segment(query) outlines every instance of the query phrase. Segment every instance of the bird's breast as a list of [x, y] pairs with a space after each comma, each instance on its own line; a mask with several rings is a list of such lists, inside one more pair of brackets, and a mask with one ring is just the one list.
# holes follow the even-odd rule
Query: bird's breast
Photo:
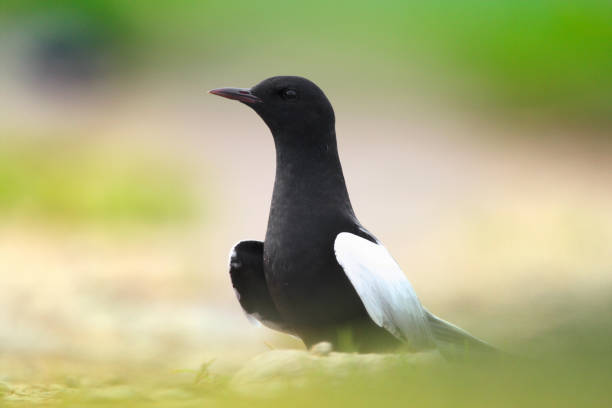
[[[305, 221], [295, 219], [291, 226], [280, 229], [269, 228], [264, 245], [264, 272], [270, 293], [279, 311], [285, 319], [297, 325], [318, 326], [347, 320], [363, 314], [363, 306], [349, 280], [336, 260], [333, 244], [337, 235], [344, 227], [338, 223], [339, 218]], [[316, 222], [318, 226], [311, 225]]]

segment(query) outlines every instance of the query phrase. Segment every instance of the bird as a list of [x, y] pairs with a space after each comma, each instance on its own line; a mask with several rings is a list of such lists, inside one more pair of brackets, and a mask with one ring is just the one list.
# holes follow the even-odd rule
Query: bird
[[322, 90], [308, 79], [297, 76], [274, 76], [250, 88], [220, 88], [209, 90], [211, 94], [238, 101], [254, 110], [268, 127], [273, 137], [276, 153], [276, 170], [265, 240], [240, 240], [229, 252], [229, 273], [238, 301], [249, 319], [268, 327], [300, 338], [308, 348], [320, 342], [329, 342], [335, 350], [365, 353], [403, 350], [414, 352], [439, 350], [445, 355], [463, 350], [490, 352], [496, 348], [429, 312], [421, 303], [411, 283], [383, 244], [358, 221], [350, 201], [339, 157], [335, 127], [335, 115], [332, 105]]

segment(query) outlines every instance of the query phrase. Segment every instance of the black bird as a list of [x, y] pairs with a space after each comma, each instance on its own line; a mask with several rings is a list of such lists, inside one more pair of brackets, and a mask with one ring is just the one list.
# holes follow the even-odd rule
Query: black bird
[[253, 109], [264, 120], [273, 135], [276, 151], [276, 175], [265, 241], [241, 241], [234, 246], [230, 255], [230, 276], [240, 304], [249, 317], [271, 328], [299, 336], [308, 347], [320, 341], [330, 341], [335, 349], [365, 352], [394, 350], [400, 347], [415, 351], [439, 348], [443, 351], [451, 349], [494, 350], [491, 346], [427, 311], [421, 304], [409, 281], [384, 246], [358, 222], [351, 205], [338, 154], [335, 130], [335, 118], [332, 106], [320, 88], [305, 78], [293, 76], [280, 76], [267, 79], [252, 88], [223, 88], [211, 90], [212, 94], [240, 101]]

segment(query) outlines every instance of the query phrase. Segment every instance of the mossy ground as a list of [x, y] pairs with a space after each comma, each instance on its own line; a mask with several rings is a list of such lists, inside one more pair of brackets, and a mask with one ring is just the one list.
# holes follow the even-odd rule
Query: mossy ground
[[[510, 362], [481, 365], [436, 365], [429, 367], [396, 368], [375, 376], [358, 372], [338, 378], [328, 374], [312, 374], [305, 377], [305, 385], [281, 389], [277, 393], [261, 395], [256, 393], [246, 394], [228, 387], [228, 377], [190, 372], [158, 370], [132, 373], [128, 376], [107, 377], [70, 376], [58, 372], [47, 381], [39, 383], [9, 382], [0, 383], [1, 402], [9, 406], [27, 406], [38, 405], [63, 407], [92, 406], [156, 406], [160, 407], [221, 406], [268, 406], [274, 404], [293, 406], [406, 406], [429, 407], [607, 407], [611, 403], [609, 358], [604, 362], [578, 360], [575, 356], [545, 361], [516, 363]], [[123, 372], [125, 367], [116, 367], [117, 372]], [[96, 371], [96, 366], [89, 366], [90, 371]]]
[[[585, 318], [522, 344], [521, 351], [490, 360], [448, 363], [435, 360], [426, 364], [389, 365], [386, 370], [370, 370], [366, 367], [332, 372], [313, 369], [303, 374], [300, 381], [284, 382], [282, 378], [269, 377], [269, 381], [278, 381], [281, 386], [271, 393], [251, 388], [239, 389], [231, 381], [233, 371], [220, 370], [215, 364], [225, 356], [205, 362], [195, 369], [172, 368], [172, 360], [161, 364], [128, 361], [110, 362], [77, 361], [70, 357], [4, 356], [0, 359], [6, 381], [0, 382], [0, 401], [7, 406], [24, 407], [33, 405], [58, 407], [107, 406], [144, 407], [153, 404], [157, 407], [226, 406], [232, 407], [283, 406], [311, 407], [316, 406], [512, 407], [608, 407], [612, 402], [612, 392], [609, 386], [612, 380], [612, 354], [609, 347], [612, 338], [610, 328], [600, 324], [587, 324]], [[9, 375], [8, 367], [30, 373], [24, 377]]]

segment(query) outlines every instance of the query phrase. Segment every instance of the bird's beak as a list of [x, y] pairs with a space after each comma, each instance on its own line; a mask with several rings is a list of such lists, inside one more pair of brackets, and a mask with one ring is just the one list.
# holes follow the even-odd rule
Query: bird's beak
[[217, 88], [209, 91], [209, 93], [220, 96], [230, 99], [236, 100], [250, 104], [262, 102], [262, 100], [258, 97], [253, 94], [250, 89], [246, 88]]

